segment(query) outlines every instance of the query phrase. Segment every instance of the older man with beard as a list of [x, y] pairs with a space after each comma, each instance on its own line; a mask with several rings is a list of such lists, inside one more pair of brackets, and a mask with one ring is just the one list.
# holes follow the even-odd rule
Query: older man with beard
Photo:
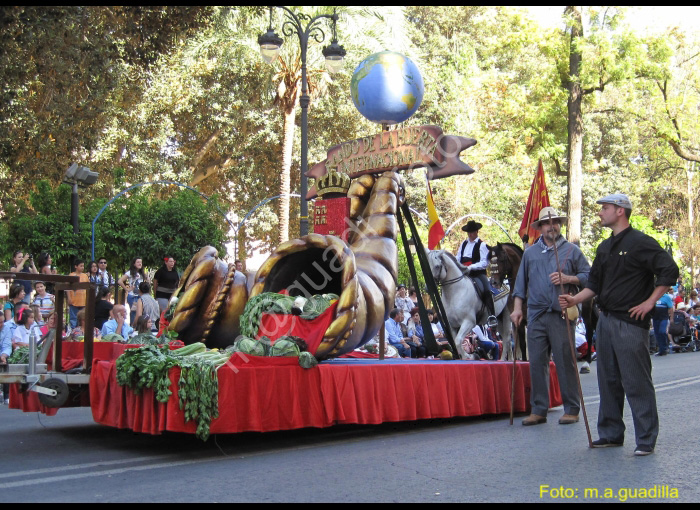
[[[565, 239], [560, 233], [562, 220], [567, 217], [558, 214], [553, 207], [546, 207], [541, 210], [538, 220], [531, 225], [542, 233], [540, 238], [525, 251], [517, 277], [514, 292], [514, 310], [510, 317], [517, 327], [523, 319], [522, 304], [527, 297], [527, 342], [530, 361], [531, 389], [531, 414], [521, 422], [526, 426], [545, 423], [549, 404], [549, 361], [551, 352], [556, 367], [565, 413], [559, 420], [559, 424], [572, 424], [579, 421], [580, 401], [578, 391], [577, 370], [572, 353], [569, 338], [573, 338], [575, 323], [565, 320], [559, 302], [560, 285], [563, 284], [567, 292], [586, 284], [590, 266], [579, 248]], [[561, 268], [561, 274], [556, 259], [555, 242]], [[567, 323], [571, 334], [566, 334]]]

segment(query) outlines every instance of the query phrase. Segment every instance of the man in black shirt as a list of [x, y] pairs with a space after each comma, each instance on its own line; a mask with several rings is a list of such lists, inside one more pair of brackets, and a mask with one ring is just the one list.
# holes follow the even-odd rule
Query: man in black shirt
[[625, 194], [613, 194], [596, 201], [602, 206], [599, 214], [602, 225], [612, 229], [612, 235], [598, 246], [586, 287], [575, 296], [561, 295], [559, 299], [563, 310], [597, 295], [601, 312], [596, 330], [598, 361], [598, 379], [600, 394], [598, 425], [599, 439], [593, 442], [594, 447], [623, 446], [625, 427], [623, 420], [624, 399], [626, 394], [632, 412], [637, 446], [634, 453], [638, 456], [650, 455], [654, 450], [659, 426], [655, 394], [651, 374], [651, 361], [648, 350], [650, 317], [656, 302], [678, 278], [679, 270], [671, 256], [652, 238], [629, 226], [632, 204]]

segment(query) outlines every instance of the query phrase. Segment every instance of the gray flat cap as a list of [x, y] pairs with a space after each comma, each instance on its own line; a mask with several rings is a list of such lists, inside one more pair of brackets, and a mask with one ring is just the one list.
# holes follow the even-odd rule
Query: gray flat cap
[[620, 193], [615, 193], [602, 198], [596, 201], [597, 204], [612, 204], [624, 208], [632, 210], [632, 205], [627, 195]]

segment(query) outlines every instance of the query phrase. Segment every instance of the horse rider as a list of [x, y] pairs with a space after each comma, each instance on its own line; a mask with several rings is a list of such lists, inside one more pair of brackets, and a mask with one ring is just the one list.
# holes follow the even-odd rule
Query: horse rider
[[486, 269], [488, 266], [488, 246], [478, 236], [478, 232], [482, 228], [482, 224], [471, 219], [467, 224], [462, 227], [463, 231], [467, 232], [468, 236], [467, 240], [463, 241], [456, 254], [456, 258], [464, 265], [470, 267], [469, 275], [480, 281], [483, 287], [483, 292], [482, 299], [489, 312], [487, 323], [489, 327], [493, 327], [497, 325], [497, 320], [495, 316], [495, 308], [490, 284], [486, 275]]
[[573, 338], [574, 325], [563, 317], [559, 299], [560, 288], [563, 284], [566, 291], [572, 290], [577, 286], [586, 286], [590, 266], [579, 248], [565, 239], [560, 233], [562, 222], [567, 217], [560, 215], [553, 207], [545, 207], [540, 212], [539, 219], [530, 226], [542, 234], [524, 253], [515, 283], [514, 294], [514, 309], [510, 317], [517, 328], [523, 319], [523, 301], [527, 298], [527, 341], [530, 365], [531, 389], [531, 414], [521, 422], [525, 427], [547, 422], [547, 412], [549, 408], [549, 374], [550, 352], [555, 364], [565, 413], [559, 420], [559, 424], [572, 424], [579, 421], [580, 401], [578, 390], [577, 367], [573, 357], [567, 326]]

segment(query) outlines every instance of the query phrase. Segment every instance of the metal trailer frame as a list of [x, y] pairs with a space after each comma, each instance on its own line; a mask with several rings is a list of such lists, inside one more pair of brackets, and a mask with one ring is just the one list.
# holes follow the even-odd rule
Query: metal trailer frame
[[[41, 403], [49, 407], [62, 407], [68, 399], [71, 385], [88, 385], [93, 358], [95, 290], [96, 284], [88, 282], [80, 282], [79, 276], [51, 275], [28, 273], [0, 272], [0, 279], [55, 282], [55, 305], [57, 320], [55, 331], [50, 331], [40, 341], [41, 351], [37, 357], [36, 350], [39, 346], [30, 338], [29, 355], [29, 364], [10, 364], [0, 365], [0, 384], [19, 383], [22, 392], [31, 391], [38, 393]], [[86, 290], [84, 353], [83, 367], [63, 373], [62, 364], [62, 334], [56, 335], [57, 330], [63, 332], [65, 293], [69, 290]], [[45, 362], [51, 345], [54, 345], [52, 365], [53, 370], [49, 371]]]

